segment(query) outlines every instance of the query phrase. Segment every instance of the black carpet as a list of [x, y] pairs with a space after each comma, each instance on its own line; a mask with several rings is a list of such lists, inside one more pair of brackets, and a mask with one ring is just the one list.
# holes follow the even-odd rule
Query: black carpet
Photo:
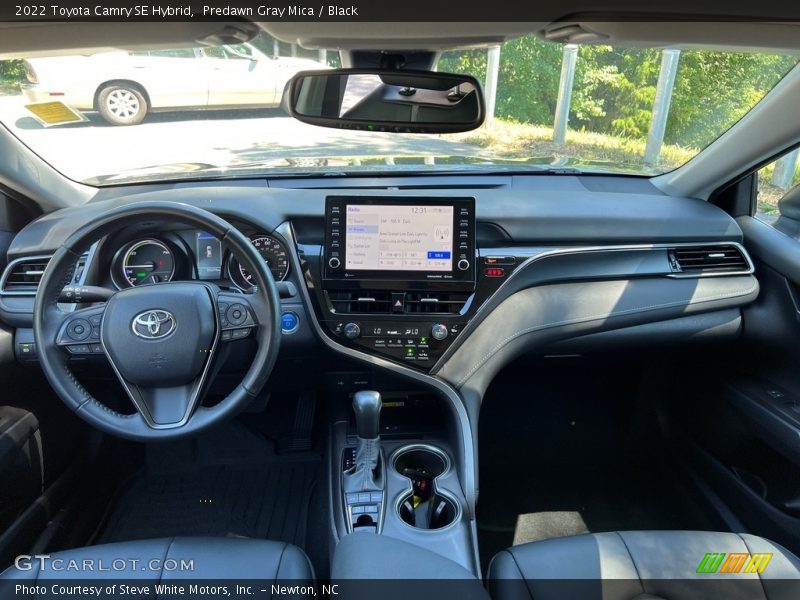
[[481, 560], [484, 570], [495, 553], [514, 544], [588, 532], [642, 529], [709, 529], [709, 523], [677, 478], [670, 457], [652, 427], [653, 416], [634, 402], [640, 381], [637, 370], [578, 364], [538, 368], [519, 364], [501, 373], [489, 389], [483, 403], [480, 425], [480, 493], [478, 507], [478, 525]]
[[318, 466], [316, 462], [279, 463], [269, 467], [254, 467], [216, 466], [194, 471], [143, 476], [132, 484], [119, 500], [100, 539], [100, 543], [171, 536], [236, 536], [284, 541], [303, 546], [305, 542], [307, 511]]
[[238, 425], [232, 425], [215, 435], [208, 435], [190, 444], [162, 445], [149, 449], [148, 466], [142, 473], [123, 486], [114, 502], [96, 543], [174, 536], [229, 536], [267, 539], [305, 545], [309, 506], [315, 483], [319, 481], [321, 460], [319, 454], [276, 455], [271, 441]]

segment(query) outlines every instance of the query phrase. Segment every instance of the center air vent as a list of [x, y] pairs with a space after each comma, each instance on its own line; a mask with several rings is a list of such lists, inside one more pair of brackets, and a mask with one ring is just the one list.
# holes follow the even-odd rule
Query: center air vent
[[16, 294], [35, 295], [46, 267], [49, 261], [49, 257], [36, 257], [38, 258], [22, 259], [13, 261], [6, 269], [3, 275], [0, 290], [5, 294]]
[[463, 292], [396, 292], [380, 290], [326, 290], [328, 299], [333, 312], [340, 314], [445, 314], [457, 315], [461, 313], [471, 294]]
[[327, 292], [329, 301], [333, 311], [338, 314], [387, 314], [391, 313], [391, 292], [380, 290], [328, 290]]
[[734, 245], [714, 245], [712, 246], [690, 246], [670, 248], [668, 253], [671, 270], [675, 273], [700, 275], [704, 274], [750, 272], [750, 265], [740, 248]]
[[407, 292], [405, 295], [405, 313], [418, 314], [459, 314], [464, 307], [469, 297], [469, 293], [451, 292]]

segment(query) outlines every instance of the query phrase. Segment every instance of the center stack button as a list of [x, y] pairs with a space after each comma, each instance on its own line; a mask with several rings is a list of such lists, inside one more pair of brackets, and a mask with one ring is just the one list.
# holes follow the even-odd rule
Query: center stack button
[[439, 341], [444, 340], [448, 335], [448, 329], [446, 325], [439, 323], [432, 325], [431, 332], [431, 336], [435, 339]]
[[346, 338], [350, 339], [354, 339], [359, 337], [361, 333], [360, 327], [357, 323], [351, 322], [347, 322], [343, 328], [343, 332]]

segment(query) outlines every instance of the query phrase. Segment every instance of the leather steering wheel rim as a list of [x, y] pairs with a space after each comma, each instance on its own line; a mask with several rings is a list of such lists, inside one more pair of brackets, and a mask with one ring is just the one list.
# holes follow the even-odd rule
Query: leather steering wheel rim
[[[64, 403], [83, 420], [109, 434], [137, 441], [167, 440], [194, 435], [214, 425], [231, 419], [249, 404], [260, 392], [270, 375], [278, 355], [281, 333], [280, 320], [281, 314], [279, 294], [267, 264], [245, 235], [223, 219], [205, 210], [183, 203], [147, 201], [125, 205], [106, 212], [101, 218], [78, 229], [61, 245], [50, 260], [41, 280], [34, 307], [33, 322], [34, 335], [41, 367], [52, 388]], [[124, 414], [111, 409], [94, 398], [75, 378], [68, 365], [68, 355], [55, 342], [67, 316], [57, 306], [61, 289], [71, 281], [78, 259], [96, 241], [115, 231], [134, 224], [157, 223], [164, 220], [175, 221], [217, 236], [255, 278], [255, 292], [240, 295], [250, 297], [249, 306], [255, 314], [255, 336], [258, 346], [253, 362], [241, 381], [229, 395], [212, 407], [198, 406], [183, 425], [167, 428], [153, 428], [138, 410], [132, 414]], [[169, 285], [165, 283], [151, 286]]]

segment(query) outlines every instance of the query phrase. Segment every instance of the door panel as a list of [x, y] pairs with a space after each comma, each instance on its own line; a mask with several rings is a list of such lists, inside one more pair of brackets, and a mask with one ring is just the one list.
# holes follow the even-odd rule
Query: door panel
[[209, 77], [208, 64], [191, 49], [155, 51], [134, 55], [131, 59], [130, 78], [142, 84], [147, 92], [154, 108], [179, 107], [206, 107], [208, 103], [208, 95]]
[[205, 60], [209, 66], [209, 105], [218, 106], [254, 106], [277, 105], [280, 99], [276, 85], [277, 60], [257, 55], [245, 46], [224, 46], [211, 52], [205, 51]]
[[745, 245], [754, 260], [761, 290], [757, 301], [743, 309], [743, 337], [740, 346], [720, 362], [716, 389], [699, 395], [694, 405], [702, 415], [696, 421], [695, 441], [699, 448], [695, 461], [721, 498], [734, 512], [748, 530], [775, 540], [800, 553], [800, 367], [800, 242], [760, 219], [748, 216], [737, 219], [744, 234]]
[[[39, 500], [59, 479], [73, 461], [83, 438], [84, 426], [73, 413], [57, 398], [37, 367], [19, 363], [15, 357], [15, 329], [10, 325], [0, 322], [0, 459], [0, 571], [8, 564], [10, 557], [27, 550], [43, 526], [51, 519], [57, 507]], [[0, 266], [5, 267], [8, 243], [24, 225], [41, 213], [32, 203], [14, 200], [0, 192]]]

